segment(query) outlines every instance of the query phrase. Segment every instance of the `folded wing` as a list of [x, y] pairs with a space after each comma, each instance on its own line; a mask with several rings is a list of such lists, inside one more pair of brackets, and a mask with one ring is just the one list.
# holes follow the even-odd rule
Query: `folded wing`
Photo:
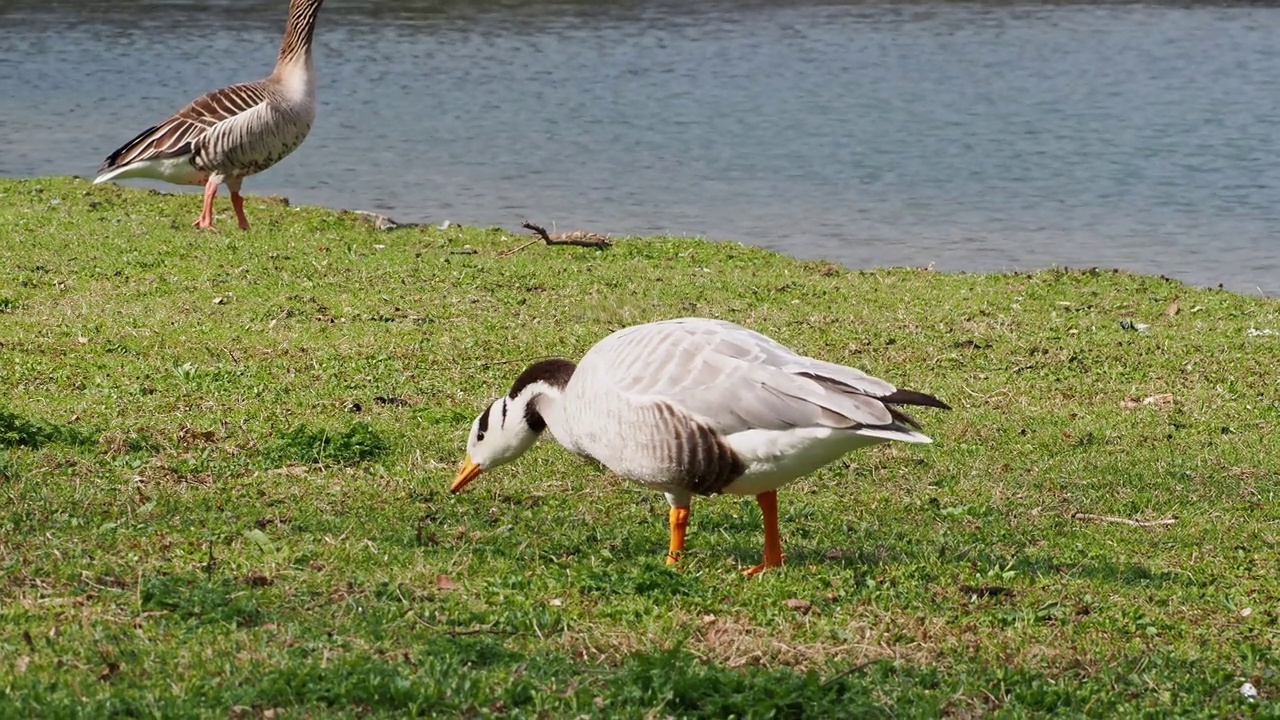
[[261, 82], [232, 85], [209, 93], [198, 98], [161, 123], [144, 131], [115, 151], [104, 162], [98, 173], [105, 173], [140, 162], [175, 157], [191, 153], [196, 142], [216, 126], [246, 113], [267, 101], [267, 90]]
[[763, 335], [731, 323], [696, 319], [637, 326], [614, 336], [604, 351], [616, 389], [634, 402], [662, 400], [705, 422], [722, 435], [752, 429], [784, 430], [808, 427], [840, 428], [889, 439], [928, 442], [928, 438], [914, 431], [918, 424], [896, 405], [922, 405], [947, 408], [946, 404], [926, 394], [900, 389], [856, 369], [801, 356]]

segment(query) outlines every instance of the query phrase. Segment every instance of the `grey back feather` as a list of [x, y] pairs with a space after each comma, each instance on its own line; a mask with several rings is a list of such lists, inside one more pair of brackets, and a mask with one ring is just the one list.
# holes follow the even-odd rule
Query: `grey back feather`
[[857, 428], [891, 428], [899, 425], [903, 416], [885, 403], [897, 390], [893, 385], [852, 368], [801, 356], [764, 335], [729, 322], [703, 319], [682, 319], [631, 327], [615, 333], [592, 348], [581, 361], [576, 378], [597, 388], [596, 398], [615, 396], [632, 403], [665, 401], [724, 435], [751, 429], [783, 430], [806, 427]]

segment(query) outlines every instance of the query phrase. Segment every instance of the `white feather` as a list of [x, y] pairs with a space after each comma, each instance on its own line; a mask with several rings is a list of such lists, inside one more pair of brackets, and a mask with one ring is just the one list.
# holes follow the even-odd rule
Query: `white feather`
[[192, 185], [203, 185], [209, 174], [198, 169], [191, 163], [191, 154], [150, 160], [143, 160], [110, 170], [95, 178], [94, 184], [100, 183], [116, 179], [143, 178], [160, 180], [175, 184]]

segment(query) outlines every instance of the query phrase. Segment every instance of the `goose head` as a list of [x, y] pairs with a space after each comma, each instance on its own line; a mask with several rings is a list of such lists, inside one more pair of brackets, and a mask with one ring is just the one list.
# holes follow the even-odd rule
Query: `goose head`
[[547, 402], [557, 400], [575, 369], [573, 362], [560, 359], [542, 360], [530, 366], [516, 380], [508, 394], [495, 400], [473, 421], [468, 438], [465, 457], [450, 487], [450, 492], [457, 493], [483, 472], [515, 460], [533, 446], [547, 425], [542, 413]]

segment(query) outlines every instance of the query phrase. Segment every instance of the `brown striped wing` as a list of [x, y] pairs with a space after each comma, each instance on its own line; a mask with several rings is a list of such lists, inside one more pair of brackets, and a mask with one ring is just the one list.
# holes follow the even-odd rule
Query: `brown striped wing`
[[241, 114], [267, 101], [267, 89], [260, 81], [233, 85], [208, 93], [194, 100], [163, 122], [144, 131], [115, 151], [105, 160], [99, 172], [107, 171], [141, 161], [173, 157], [191, 152], [193, 143], [217, 124]]
[[682, 410], [669, 403], [657, 402], [649, 409], [654, 415], [654, 426], [663, 441], [653, 448], [662, 467], [675, 469], [674, 484], [698, 495], [709, 495], [721, 492], [746, 471], [746, 466], [729, 445], [713, 428], [698, 420], [690, 417]]

